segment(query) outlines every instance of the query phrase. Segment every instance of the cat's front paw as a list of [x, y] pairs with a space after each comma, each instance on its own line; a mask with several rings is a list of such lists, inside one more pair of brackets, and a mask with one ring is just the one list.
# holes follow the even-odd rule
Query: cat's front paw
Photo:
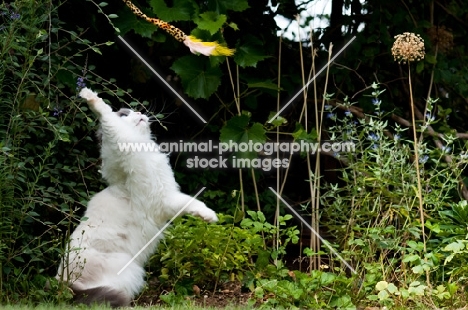
[[207, 208], [201, 212], [197, 215], [205, 221], [211, 223], [217, 222], [219, 220], [215, 212], [212, 210], [208, 208]]
[[87, 100], [89, 106], [92, 111], [98, 114], [102, 114], [112, 112], [112, 108], [103, 101], [95, 92], [90, 89], [85, 87], [80, 91], [79, 96]]
[[218, 218], [215, 212], [211, 209], [207, 207], [204, 203], [197, 200], [195, 200], [188, 208], [187, 213], [191, 214], [191, 215], [199, 217], [203, 219], [204, 221], [213, 223], [218, 221]]
[[87, 100], [88, 101], [92, 101], [97, 100], [100, 98], [96, 95], [98, 94], [94, 92], [90, 89], [85, 87], [86, 88], [82, 88], [79, 94], [80, 97]]

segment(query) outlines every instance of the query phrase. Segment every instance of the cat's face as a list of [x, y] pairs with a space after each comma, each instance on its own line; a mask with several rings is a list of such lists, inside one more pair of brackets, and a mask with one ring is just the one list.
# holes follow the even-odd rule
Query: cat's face
[[139, 132], [143, 134], [151, 134], [149, 119], [148, 117], [140, 112], [136, 112], [130, 109], [124, 108], [123, 108], [116, 112], [115, 112], [120, 118], [122, 121], [128, 124], [132, 127], [133, 127]]

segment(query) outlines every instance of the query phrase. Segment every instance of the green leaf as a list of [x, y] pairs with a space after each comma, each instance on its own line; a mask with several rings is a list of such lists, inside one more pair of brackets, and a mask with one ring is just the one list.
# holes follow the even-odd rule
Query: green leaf
[[413, 287], [409, 287], [408, 291], [410, 294], [414, 294], [420, 296], [424, 296], [424, 293], [426, 286], [422, 285], [418, 285], [420, 286]]
[[112, 19], [117, 18], [118, 18], [118, 15], [116, 14], [109, 14], [108, 17]]
[[[279, 115], [276, 118], [275, 117], [271, 123], [273, 126], [273, 128], [275, 128], [279, 126], [287, 124], [288, 122], [285, 118]], [[269, 120], [274, 117], [277, 113], [278, 112], [273, 111], [269, 113], [268, 119]]]
[[104, 7], [108, 5], [108, 3], [106, 2], [102, 2], [98, 4], [100, 7]]
[[265, 216], [264, 215], [261, 211], [257, 211], [258, 218], [260, 222], [264, 223], [266, 220]]
[[386, 289], [388, 286], [388, 282], [384, 281], [381, 281], [376, 284], [376, 288], [378, 291], [382, 291]]
[[418, 274], [422, 274], [424, 271], [423, 265], [416, 265], [418, 266], [414, 266], [412, 269], [413, 273]]
[[234, 142], [239, 141], [244, 133], [248, 125], [250, 118], [246, 115], [241, 115], [239, 116], [235, 116], [228, 120], [221, 130], [220, 141], [224, 143], [228, 143], [232, 140]]
[[246, 85], [250, 88], [262, 88], [269, 89], [277, 91], [281, 90], [276, 83], [271, 83], [273, 82], [266, 80], [268, 81], [258, 82], [249, 83]]
[[397, 292], [398, 292], [398, 288], [392, 283], [389, 283], [387, 289], [389, 293], [394, 294]]
[[455, 253], [459, 252], [465, 248], [465, 244], [459, 240], [455, 241], [457, 242], [453, 242], [446, 246], [443, 250], [446, 251], [455, 252]]
[[142, 19], [138, 18], [129, 10], [124, 10], [119, 13], [119, 17], [115, 22], [117, 26], [118, 26], [120, 30], [122, 35], [132, 30], [137, 34], [143, 37], [147, 38], [151, 38], [153, 34], [158, 30], [158, 27]]
[[261, 42], [259, 39], [251, 35], [247, 35], [243, 43], [238, 43], [236, 47], [236, 52], [234, 57], [234, 61], [240, 66], [244, 68], [245, 67], [255, 67], [259, 61], [263, 60], [270, 56], [266, 56]]
[[434, 55], [426, 54], [425, 57], [426, 62], [428, 62], [430, 64], [436, 64], [437, 62], [436, 57]]
[[293, 137], [297, 140], [303, 140], [307, 142], [316, 142], [316, 140], [318, 136], [315, 129], [312, 129], [310, 133], [307, 133], [300, 123], [296, 123], [295, 131], [292, 134]]
[[167, 6], [164, 0], [151, 0], [150, 4], [153, 10], [153, 13], [159, 18], [167, 22], [176, 21], [187, 21], [191, 20], [191, 16], [195, 11], [194, 3], [192, 1], [182, 0], [174, 0], [172, 8]]
[[187, 55], [175, 61], [172, 66], [171, 69], [180, 76], [182, 84], [187, 95], [193, 98], [209, 98], [217, 89], [221, 82], [222, 71], [216, 66], [211, 66], [209, 57], [202, 57], [194, 55]]
[[222, 14], [219, 14], [215, 12], [209, 11], [210, 12], [205, 12], [201, 14], [199, 19], [195, 20], [195, 22], [198, 26], [200, 29], [207, 30], [209, 31], [211, 35], [215, 34], [218, 30], [222, 28], [223, 24], [225, 23], [227, 19], [226, 15]]
[[217, 12], [223, 13], [227, 10], [230, 10], [240, 12], [245, 10], [249, 8], [248, 1], [246, 0], [217, 0], [213, 1], [210, 1], [209, 8]]
[[412, 262], [416, 261], [420, 259], [419, 255], [415, 254], [413, 254], [411, 255], [405, 256], [404, 260], [403, 258], [403, 262]]
[[239, 29], [237, 24], [233, 22], [232, 22], [228, 24], [229, 27], [236, 31], [240, 30]]
[[385, 290], [383, 290], [379, 292], [378, 295], [379, 300], [384, 300], [388, 298], [389, 296], [388, 292]]
[[260, 269], [260, 270], [264, 268], [268, 265], [269, 261], [270, 253], [269, 251], [259, 249], [258, 255], [257, 258], [255, 262], [256, 268]]
[[416, 67], [416, 71], [417, 73], [421, 73], [424, 69], [424, 63], [425, 62], [421, 61], [417, 63]]
[[[221, 130], [220, 141], [223, 143], [235, 143], [238, 145], [242, 143], [249, 144], [262, 143], [262, 144], [266, 142], [266, 132], [262, 124], [258, 123], [254, 123], [251, 127], [248, 126], [250, 118], [248, 115], [242, 115], [238, 116], [235, 116], [226, 122], [226, 123]], [[236, 152], [236, 156], [243, 158], [248, 158], [252, 159], [257, 157], [256, 152], [248, 152]]]

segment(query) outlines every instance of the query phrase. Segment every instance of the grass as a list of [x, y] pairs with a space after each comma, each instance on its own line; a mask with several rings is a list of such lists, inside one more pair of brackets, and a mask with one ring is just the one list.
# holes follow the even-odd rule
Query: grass
[[[100, 310], [102, 309], [113, 309], [107, 306], [98, 305], [89, 307], [84, 305], [54, 305], [42, 304], [37, 306], [29, 305], [0, 305], [0, 309], [5, 310], [28, 310], [32, 309], [39, 310], [53, 310], [76, 309]], [[123, 308], [124, 309], [130, 309], [134, 310], [145, 309], [161, 309], [184, 310], [215, 309], [219, 309], [221, 308], [209, 307], [204, 307], [192, 305], [168, 306], [164, 306], [155, 305], [151, 306], [143, 307], [142, 306]], [[251, 307], [226, 306], [222, 309], [229, 310], [244, 310], [251, 309]]]

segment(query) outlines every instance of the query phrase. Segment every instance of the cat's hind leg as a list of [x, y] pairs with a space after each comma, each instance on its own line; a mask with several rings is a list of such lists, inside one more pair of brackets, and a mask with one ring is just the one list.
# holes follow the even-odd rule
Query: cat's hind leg
[[112, 307], [128, 306], [135, 295], [141, 290], [144, 285], [144, 277], [145, 273], [144, 268], [140, 266], [134, 261], [131, 262], [132, 256], [126, 253], [99, 252], [92, 250], [88, 250], [80, 254], [83, 262], [81, 272], [77, 277], [73, 276], [71, 280], [71, 287], [75, 295], [74, 299], [76, 302], [90, 305], [94, 303], [109, 303]]

